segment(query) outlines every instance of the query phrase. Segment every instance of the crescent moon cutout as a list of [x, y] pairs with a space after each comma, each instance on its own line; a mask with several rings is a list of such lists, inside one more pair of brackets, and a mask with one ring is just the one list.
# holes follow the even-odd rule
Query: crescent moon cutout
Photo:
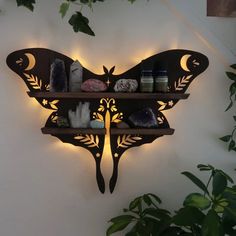
[[25, 71], [29, 71], [29, 70], [33, 69], [36, 63], [35, 56], [34, 58], [33, 54], [29, 53], [25, 53], [25, 56], [28, 58], [29, 62], [29, 63], [26, 69], [25, 70]]
[[180, 62], [180, 64], [181, 66], [184, 71], [190, 72], [189, 67], [188, 69], [187, 63], [188, 59], [192, 56], [189, 54], [184, 55], [181, 59]]

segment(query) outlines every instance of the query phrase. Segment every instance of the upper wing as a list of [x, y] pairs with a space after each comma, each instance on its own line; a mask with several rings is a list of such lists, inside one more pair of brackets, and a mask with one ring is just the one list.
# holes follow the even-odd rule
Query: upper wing
[[[7, 65], [24, 80], [25, 83], [31, 92], [44, 92], [49, 90], [50, 78], [50, 67], [53, 62], [56, 58], [63, 60], [65, 63], [67, 76], [69, 73], [70, 66], [73, 62], [72, 59], [64, 55], [48, 49], [38, 48], [31, 48], [29, 49], [24, 49], [17, 51], [11, 53], [7, 58]], [[57, 110], [60, 102], [59, 100], [52, 99], [48, 99], [36, 98], [39, 103], [44, 107], [48, 109]]]

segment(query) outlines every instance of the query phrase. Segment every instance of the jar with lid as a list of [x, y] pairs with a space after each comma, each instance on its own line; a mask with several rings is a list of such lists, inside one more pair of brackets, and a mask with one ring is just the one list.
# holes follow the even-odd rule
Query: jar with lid
[[140, 91], [145, 93], [149, 93], [153, 92], [154, 86], [154, 80], [152, 70], [142, 70], [142, 73], [140, 81]]
[[168, 92], [168, 79], [167, 70], [160, 70], [156, 72], [155, 77], [155, 92], [164, 92], [162, 93]]

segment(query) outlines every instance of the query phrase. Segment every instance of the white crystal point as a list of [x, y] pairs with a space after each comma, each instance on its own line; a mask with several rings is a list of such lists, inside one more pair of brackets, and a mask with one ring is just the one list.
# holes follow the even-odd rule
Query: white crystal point
[[72, 128], [88, 128], [90, 124], [90, 110], [89, 108], [90, 104], [89, 102], [85, 102], [84, 104], [81, 102], [76, 107], [75, 113], [71, 110], [68, 111], [68, 115], [70, 122]]
[[81, 87], [83, 74], [83, 68], [81, 64], [78, 60], [75, 60], [71, 65], [70, 69], [69, 86], [69, 91], [72, 92], [77, 92], [81, 91]]

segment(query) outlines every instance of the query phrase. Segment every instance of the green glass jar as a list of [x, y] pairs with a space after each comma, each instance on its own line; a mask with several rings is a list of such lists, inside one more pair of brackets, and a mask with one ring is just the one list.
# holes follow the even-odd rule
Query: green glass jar
[[167, 71], [165, 70], [161, 70], [163, 71], [158, 71], [155, 76], [155, 92], [164, 92], [162, 93], [168, 92], [168, 80]]
[[149, 93], [153, 92], [154, 86], [154, 80], [152, 72], [152, 70], [144, 70], [143, 69], [142, 74], [140, 81], [140, 91], [144, 93]]

